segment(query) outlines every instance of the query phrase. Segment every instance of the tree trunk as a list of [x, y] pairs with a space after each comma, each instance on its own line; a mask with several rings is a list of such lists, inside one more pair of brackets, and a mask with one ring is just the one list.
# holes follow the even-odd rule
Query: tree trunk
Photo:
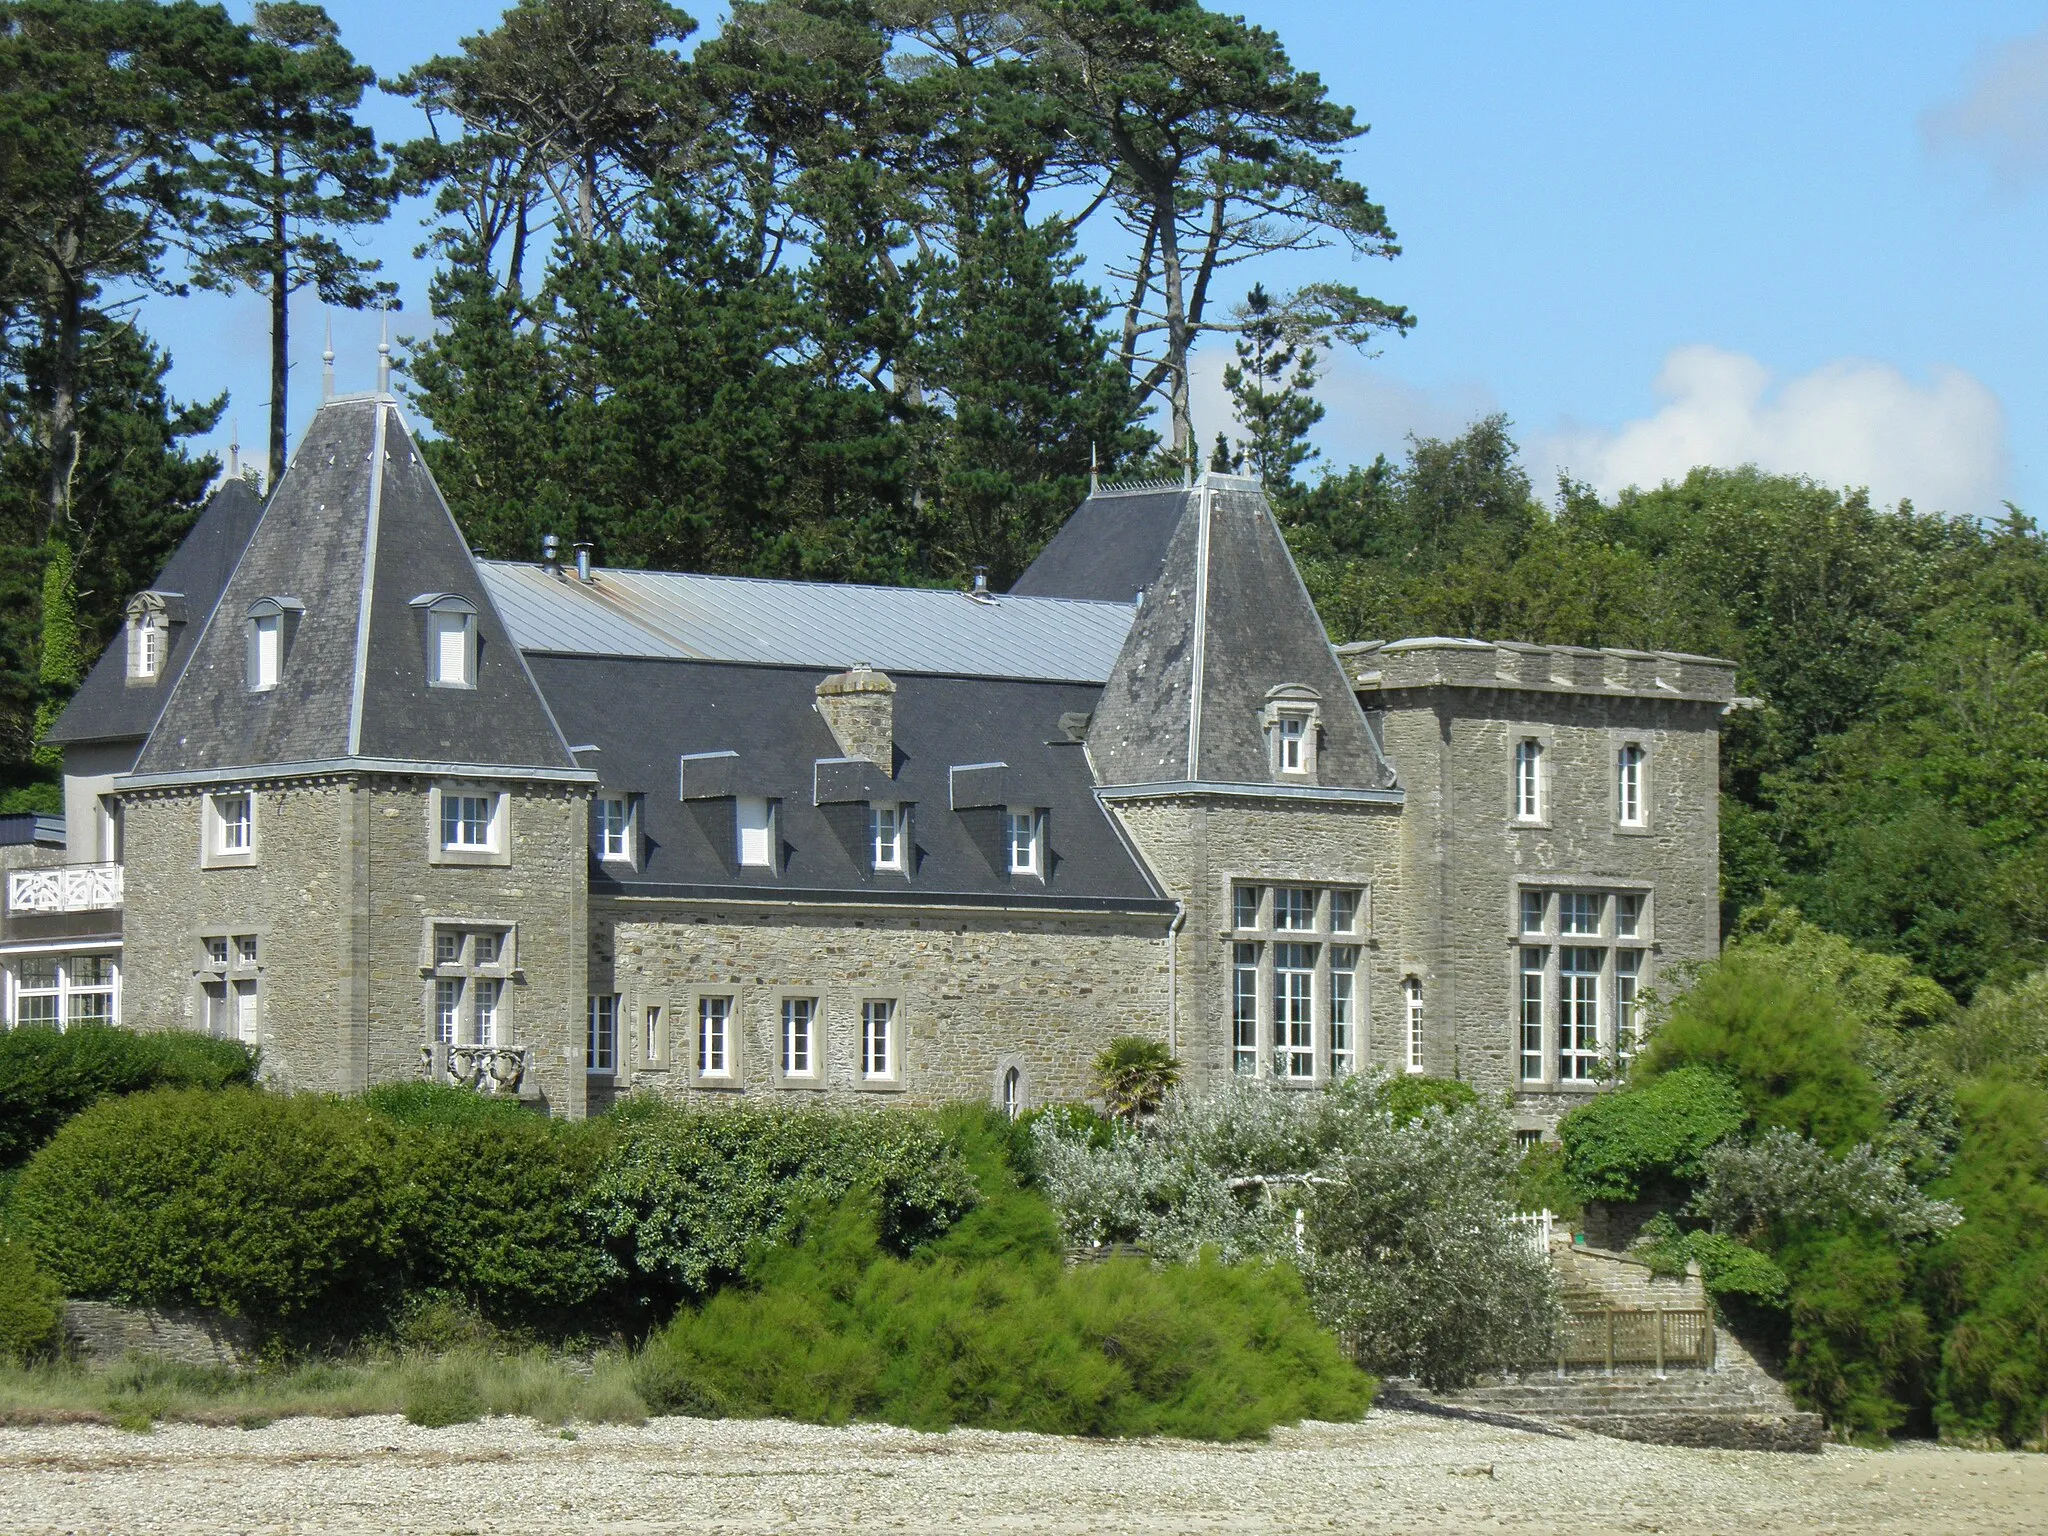
[[1172, 426], [1171, 445], [1175, 453], [1191, 453], [1189, 444], [1192, 431], [1188, 369], [1191, 337], [1185, 301], [1184, 280], [1171, 181], [1154, 189], [1155, 216], [1160, 227], [1160, 262], [1167, 342], [1167, 384]]
[[79, 456], [78, 395], [83, 343], [84, 291], [72, 273], [80, 239], [75, 229], [63, 236], [46, 285], [51, 335], [49, 396], [43, 423], [46, 460], [42, 495], [46, 538], [70, 544], [70, 483]]
[[276, 200], [271, 210], [270, 292], [271, 320], [271, 404], [268, 456], [268, 485], [273, 488], [285, 473], [288, 420], [288, 336], [289, 256], [285, 210], [283, 143], [280, 137], [272, 142], [273, 173], [276, 181]]

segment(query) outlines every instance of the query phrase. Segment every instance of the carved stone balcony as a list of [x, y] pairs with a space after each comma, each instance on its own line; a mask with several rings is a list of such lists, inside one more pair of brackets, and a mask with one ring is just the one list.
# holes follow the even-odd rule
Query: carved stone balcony
[[419, 1075], [426, 1081], [459, 1088], [469, 1088], [486, 1096], [508, 1098], [536, 1098], [539, 1088], [529, 1082], [531, 1055], [530, 1048], [435, 1042], [421, 1046]]
[[123, 902], [123, 867], [119, 862], [21, 869], [8, 872], [6, 905], [11, 913], [61, 914], [122, 908]]

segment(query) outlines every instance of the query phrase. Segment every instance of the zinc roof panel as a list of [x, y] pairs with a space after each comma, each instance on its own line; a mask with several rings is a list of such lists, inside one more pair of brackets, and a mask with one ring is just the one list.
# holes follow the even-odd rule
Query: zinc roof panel
[[522, 650], [547, 653], [687, 658], [768, 665], [842, 668], [861, 661], [890, 672], [1091, 682], [1106, 680], [1130, 627], [1136, 606], [1118, 602], [1003, 596], [980, 602], [956, 590], [896, 588], [643, 571], [597, 570], [588, 585], [529, 566], [487, 562], [485, 576]]

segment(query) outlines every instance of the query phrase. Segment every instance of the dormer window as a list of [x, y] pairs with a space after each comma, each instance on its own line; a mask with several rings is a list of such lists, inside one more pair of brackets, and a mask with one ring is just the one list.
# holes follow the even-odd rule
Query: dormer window
[[600, 794], [593, 803], [593, 841], [600, 862], [634, 865], [638, 862], [639, 796], [623, 794], [614, 795]]
[[128, 638], [128, 677], [138, 681], [152, 681], [160, 676], [166, 648], [166, 628], [160, 614], [145, 611], [130, 616]]
[[905, 815], [902, 805], [891, 803], [875, 803], [870, 806], [870, 843], [872, 868], [878, 871], [902, 871], [905, 867]]
[[251, 604], [248, 610], [247, 669], [250, 691], [268, 691], [277, 688], [304, 606], [298, 600], [286, 597], [264, 597]]
[[738, 861], [741, 867], [773, 870], [775, 866], [776, 824], [775, 803], [769, 798], [742, 796], [736, 798], [735, 805], [738, 846]]
[[1010, 807], [1006, 813], [1008, 836], [1008, 867], [1010, 873], [1044, 877], [1043, 843], [1043, 817], [1037, 809]]
[[472, 688], [476, 686], [478, 650], [477, 611], [473, 603], [454, 593], [423, 594], [413, 599], [410, 605], [425, 612], [426, 671], [429, 687]]
[[1277, 780], [1299, 779], [1313, 783], [1316, 775], [1320, 727], [1320, 693], [1302, 684], [1283, 684], [1269, 691], [1260, 722], [1269, 743], [1270, 769]]

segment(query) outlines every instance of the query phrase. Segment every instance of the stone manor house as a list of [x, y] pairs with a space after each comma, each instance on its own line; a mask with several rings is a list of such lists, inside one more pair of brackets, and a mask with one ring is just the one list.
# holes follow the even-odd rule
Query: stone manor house
[[1717, 727], [1732, 698], [1732, 665], [1704, 657], [1428, 638], [1331, 648], [1257, 482], [1229, 476], [1094, 491], [1011, 591], [908, 590], [639, 571], [475, 558], [387, 393], [326, 402], [266, 504], [237, 481], [220, 489], [51, 732], [66, 758], [64, 830], [6, 848], [5, 1020], [201, 1029], [260, 1045], [268, 1078], [286, 1087], [339, 1092], [423, 1073], [582, 1116], [624, 1094], [975, 1098], [1015, 1109], [1088, 1093], [1091, 1059], [1116, 1035], [1163, 1039], [1197, 1082], [1235, 1071], [1308, 1086], [1369, 1067], [1456, 1077], [1513, 1100], [1528, 1135], [1594, 1088], [1658, 974], [1717, 951]]

